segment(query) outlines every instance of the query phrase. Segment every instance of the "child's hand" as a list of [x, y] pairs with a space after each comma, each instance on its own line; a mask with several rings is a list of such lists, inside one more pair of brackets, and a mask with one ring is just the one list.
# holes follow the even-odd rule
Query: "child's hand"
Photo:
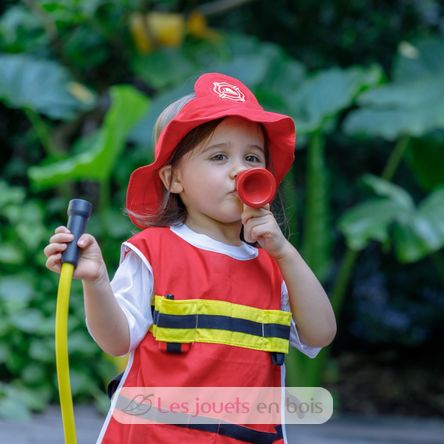
[[241, 219], [244, 229], [244, 237], [247, 242], [253, 243], [258, 242], [261, 247], [265, 250], [273, 257], [278, 259], [285, 255], [290, 244], [283, 234], [271, 211], [269, 210], [270, 206], [268, 205], [259, 209], [251, 208], [244, 204]]
[[[79, 239], [77, 244], [80, 249], [79, 261], [74, 273], [74, 277], [80, 279], [87, 281], [95, 281], [107, 275], [105, 264], [103, 260], [100, 248], [94, 237], [89, 234], [83, 234]], [[67, 249], [67, 244], [73, 240], [73, 236], [67, 227], [61, 226], [56, 229], [54, 235], [50, 238], [49, 243], [44, 249], [44, 254], [47, 256], [46, 267], [52, 271], [60, 273], [61, 267], [61, 261], [62, 253]]]

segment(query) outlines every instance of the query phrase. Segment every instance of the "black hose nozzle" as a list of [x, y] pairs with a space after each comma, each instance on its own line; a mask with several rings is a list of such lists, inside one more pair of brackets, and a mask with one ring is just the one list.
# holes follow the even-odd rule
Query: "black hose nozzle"
[[92, 211], [92, 204], [86, 200], [80, 199], [73, 199], [69, 202], [68, 211], [67, 209], [68, 219], [67, 228], [70, 230], [74, 237], [72, 241], [68, 245], [62, 256], [61, 263], [71, 263], [76, 267], [78, 262], [79, 254], [79, 250], [77, 243], [80, 237], [85, 231], [88, 220], [90, 218]]

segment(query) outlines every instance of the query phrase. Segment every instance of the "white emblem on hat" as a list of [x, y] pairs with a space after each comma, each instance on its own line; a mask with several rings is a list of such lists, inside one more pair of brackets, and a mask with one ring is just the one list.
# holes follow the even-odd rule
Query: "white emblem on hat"
[[229, 99], [229, 100], [245, 102], [245, 96], [242, 92], [237, 86], [230, 84], [226, 82], [213, 82], [214, 87], [213, 89], [215, 93], [219, 95], [220, 98], [225, 99]]

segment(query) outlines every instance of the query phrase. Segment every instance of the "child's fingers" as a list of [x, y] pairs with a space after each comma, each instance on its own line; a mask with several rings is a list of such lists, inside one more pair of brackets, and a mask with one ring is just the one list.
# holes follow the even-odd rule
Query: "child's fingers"
[[87, 233], [85, 233], [81, 235], [77, 243], [77, 245], [81, 248], [85, 248], [91, 245], [95, 242], [95, 240], [93, 236]]
[[63, 252], [67, 248], [67, 244], [65, 243], [51, 243], [45, 247], [43, 251], [45, 255], [45, 256], [49, 257], [56, 254]]
[[58, 254], [54, 254], [48, 257], [48, 258], [45, 265], [50, 270], [59, 273], [61, 269], [61, 259], [62, 255], [59, 252]]
[[250, 207], [245, 204], [243, 206], [243, 210], [241, 218], [241, 222], [245, 225], [249, 219], [267, 215], [267, 214], [271, 214], [270, 210], [268, 209], [270, 208], [269, 204], [261, 208], [254, 208]]
[[54, 231], [56, 233], [70, 233], [70, 230], [65, 226], [61, 226], [57, 227]]
[[63, 232], [55, 234], [54, 235], [50, 237], [49, 242], [52, 243], [68, 243], [72, 241], [74, 236], [69, 232]]

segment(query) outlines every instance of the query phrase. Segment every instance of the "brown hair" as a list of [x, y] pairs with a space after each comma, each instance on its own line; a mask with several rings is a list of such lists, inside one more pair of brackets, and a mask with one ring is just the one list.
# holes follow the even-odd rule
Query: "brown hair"
[[[163, 204], [158, 214], [152, 216], [149, 226], [169, 226], [173, 224], [184, 223], [187, 215], [186, 209], [179, 195], [171, 192], [168, 188], [165, 193]], [[197, 145], [210, 137], [216, 128], [224, 118], [220, 118], [203, 124], [190, 131], [181, 141], [177, 146], [168, 162], [165, 164], [170, 165], [174, 168], [183, 156], [196, 147]]]

